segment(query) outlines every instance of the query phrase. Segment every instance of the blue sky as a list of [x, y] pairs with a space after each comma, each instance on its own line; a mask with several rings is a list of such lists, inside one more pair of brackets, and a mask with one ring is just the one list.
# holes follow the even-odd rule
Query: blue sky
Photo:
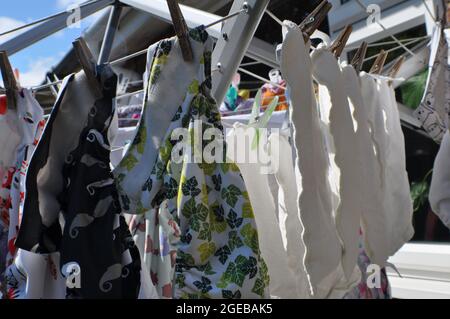
[[[97, 14], [81, 22], [81, 28], [65, 29], [9, 57], [14, 68], [18, 68], [20, 72], [20, 78], [22, 86], [30, 86], [40, 84], [44, 78], [46, 71], [58, 62], [70, 48], [74, 40], [81, 35], [82, 31], [86, 29], [98, 15]], [[85, 2], [86, 0], [10, 0], [2, 2], [0, 14], [0, 33], [29, 22], [58, 12], [67, 10], [69, 6], [78, 3]], [[4, 36], [0, 38], [0, 44], [11, 38], [11, 36]]]

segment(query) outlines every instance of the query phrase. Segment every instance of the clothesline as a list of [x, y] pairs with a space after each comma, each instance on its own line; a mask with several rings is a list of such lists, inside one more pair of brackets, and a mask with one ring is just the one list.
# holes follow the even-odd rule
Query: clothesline
[[[224, 17], [219, 19], [216, 21], [204, 26], [205, 30], [217, 24], [237, 16], [238, 15], [245, 12], [248, 12], [248, 7], [244, 5], [243, 9], [237, 11]], [[114, 65], [122, 63], [139, 56], [147, 53], [149, 49], [145, 49], [134, 53], [127, 56], [125, 56], [114, 61], [109, 62], [110, 65]]]
[[266, 13], [268, 14], [270, 18], [271, 18], [282, 27], [284, 26], [283, 22], [273, 13], [268, 9], [266, 9], [265, 12]]
[[[0, 37], [3, 36], [13, 33], [40, 23], [45, 22], [54, 18], [67, 14], [67, 11], [63, 11], [40, 19], [39, 19], [23, 25], [17, 27], [4, 32], [0, 33]], [[234, 13], [227, 15], [220, 19], [209, 24], [204, 26], [205, 28], [209, 28], [220, 23], [237, 16], [242, 13], [247, 12], [248, 12], [249, 8], [248, 5], [244, 4], [243, 8], [240, 10]], [[99, 0], [92, 0], [85, 3], [78, 5], [80, 9], [92, 4], [93, 3], [97, 2]]]
[[[149, 49], [144, 49], [113, 61], [109, 62], [110, 65], [116, 65], [125, 62], [129, 60], [147, 53]], [[242, 67], [255, 65], [260, 63], [256, 61], [247, 63], [241, 65], [240, 71], [245, 73], [267, 83], [272, 84], [281, 88], [284, 89], [284, 88], [276, 84], [253, 73], [242, 68]], [[244, 12], [248, 12], [248, 7], [244, 6], [244, 8], [226, 16], [210, 24], [203, 26], [206, 28], [208, 28], [222, 22], [234, 17]], [[409, 42], [405, 45], [401, 42], [405, 42], [410, 39], [399, 40], [394, 36], [390, 36], [395, 40], [389, 43], [396, 43], [400, 45], [394, 49], [396, 50], [401, 47], [414, 56], [416, 55], [408, 48], [405, 46], [414, 43], [425, 37], [416, 38], [417, 41]], [[62, 83], [63, 80], [60, 80], [35, 87], [31, 88], [34, 92]], [[274, 14], [270, 10], [266, 9], [265, 12], [275, 21], [280, 25], [283, 26], [283, 22]], [[34, 22], [34, 24], [45, 21], [55, 16], [51, 16], [37, 21], [40, 22]], [[386, 42], [384, 43], [375, 43], [368, 46], [377, 46], [387, 44], [390, 42]], [[15, 31], [11, 30], [4, 33], [0, 34], [0, 36]], [[385, 27], [381, 23], [377, 21], [378, 24], [386, 31]], [[425, 1], [423, 0], [424, 3], [431, 16], [429, 8]], [[358, 0], [357, 3], [364, 8], [366, 7]], [[374, 58], [375, 56], [365, 59], [366, 62]], [[28, 26], [33, 25], [33, 22], [28, 25]], [[388, 52], [394, 51], [392, 48]], [[87, 3], [82, 6], [88, 5]], [[217, 68], [213, 72], [218, 70]], [[20, 27], [15, 29], [20, 29]], [[59, 13], [58, 15], [63, 14]]]
[[[386, 41], [384, 42], [376, 42], [366, 45], [369, 47], [374, 47], [388, 45], [395, 44], [398, 42], [394, 41]], [[415, 37], [404, 39], [398, 40], [403, 43], [406, 42], [408, 42], [414, 40], [420, 40], [432, 38], [431, 37], [427, 35], [428, 36]], [[359, 48], [358, 46], [354, 47], [346, 47], [346, 50], [351, 51], [351, 50], [355, 50]]]
[[[0, 33], [0, 37], [16, 32], [29, 27], [40, 23], [45, 22], [54, 18], [67, 14], [67, 11], [63, 11], [58, 13], [36, 20], [31, 22], [9, 30], [4, 32]], [[98, 1], [99, 0], [94, 0], [81, 4], [76, 8], [82, 8]]]
[[[240, 115], [250, 114], [252, 111], [252, 109], [242, 109], [244, 110], [239, 110], [231, 111], [221, 112], [221, 115], [225, 117], [229, 116]], [[282, 101], [284, 102], [280, 102], [275, 106], [279, 106], [285, 104], [289, 105], [289, 102], [287, 101]]]
[[55, 85], [61, 84], [64, 80], [58, 80], [56, 81], [42, 85], [36, 86], [37, 87], [33, 87], [30, 89], [34, 92], [50, 87], [54, 86]]
[[[13, 248], [40, 252], [23, 259], [20, 254], [10, 253], [7, 257], [8, 273], [7, 284], [15, 287], [7, 292], [15, 298], [50, 296], [54, 298], [150, 298], [144, 289], [154, 290], [155, 298], [214, 298], [239, 297], [244, 299], [267, 298], [348, 298], [364, 294], [359, 287], [367, 282], [359, 277], [370, 265], [360, 265], [363, 257], [381, 266], [412, 237], [412, 203], [405, 162], [405, 143], [393, 87], [377, 83], [370, 77], [360, 76], [348, 65], [349, 72], [340, 71], [340, 60], [325, 56], [311, 57], [302, 44], [295, 47], [302, 32], [294, 28], [295, 36], [286, 36], [285, 45], [296, 50], [285, 58], [282, 69], [285, 83], [296, 90], [287, 103], [296, 114], [288, 118], [289, 112], [274, 114], [272, 108], [262, 116], [258, 106], [250, 125], [238, 126], [223, 138], [225, 154], [233, 163], [214, 162], [214, 173], [203, 160], [192, 162], [187, 154], [181, 154], [181, 163], [171, 157], [171, 149], [181, 144], [170, 133], [184, 129], [200, 116], [205, 127], [222, 127], [216, 117], [208, 115], [219, 111], [219, 106], [204, 99], [197, 99], [199, 112], [189, 112], [188, 82], [204, 86], [210, 79], [199, 56], [190, 64], [184, 63], [182, 57], [170, 54], [155, 80], [144, 84], [165, 114], [131, 119], [131, 111], [124, 115], [132, 127], [110, 133], [115, 105], [112, 99], [104, 99], [100, 105], [90, 98], [90, 86], [65, 85], [42, 134], [37, 128], [42, 119], [41, 107], [32, 95], [26, 93], [17, 110], [31, 105], [29, 118], [11, 116], [19, 125], [4, 126], [4, 136], [12, 136], [16, 127], [29, 131], [18, 145], [29, 147], [23, 155], [8, 140], [1, 147], [14, 155], [5, 168], [26, 163], [8, 182], [7, 200], [16, 198], [9, 209], [8, 238], [16, 238]], [[78, 288], [67, 288], [65, 277], [72, 272], [65, 267], [67, 260], [76, 266], [74, 274], [89, 278]], [[313, 68], [325, 76], [317, 80], [327, 89], [312, 95]], [[244, 141], [248, 148], [227, 152], [228, 136]], [[171, 246], [167, 240], [175, 231], [185, 244], [183, 251]], [[240, 66], [239, 71], [282, 89], [287, 89]], [[143, 219], [124, 219], [126, 214], [152, 211], [156, 213]], [[63, 235], [40, 242], [50, 227], [56, 227]], [[274, 170], [260, 170], [263, 150]], [[206, 155], [209, 144], [195, 141], [194, 147]], [[325, 119], [323, 115], [335, 109], [344, 115]], [[168, 249], [145, 249], [159, 240]], [[235, 288], [234, 272], [240, 272], [238, 292], [226, 290]], [[102, 74], [106, 83], [116, 80], [112, 71]], [[222, 123], [225, 128], [247, 116], [236, 117]], [[158, 264], [147, 268], [146, 258], [158, 259]], [[66, 215], [73, 217], [60, 227], [58, 220]], [[283, 212], [288, 218], [281, 225], [276, 218]], [[209, 212], [216, 213], [222, 220], [207, 219]], [[361, 241], [367, 242], [367, 254], [358, 247]], [[39, 279], [34, 293], [28, 286], [35, 279]], [[139, 91], [118, 95], [118, 99], [144, 92]], [[253, 154], [258, 154], [257, 165], [250, 166]], [[271, 132], [271, 128], [281, 128], [287, 135]], [[182, 226], [197, 223], [198, 228], [187, 230]], [[150, 61], [145, 68], [154, 70], [156, 61]], [[354, 121], [369, 124], [359, 126], [355, 135]], [[366, 112], [351, 112], [350, 100], [353, 106]], [[326, 265], [326, 271], [317, 270], [316, 264]], [[173, 49], [176, 39], [171, 38], [168, 47]], [[51, 257], [54, 267], [44, 267]], [[58, 248], [54, 255], [43, 254]], [[206, 44], [195, 52], [205, 52]], [[266, 128], [263, 134], [253, 128]], [[285, 245], [284, 238], [296, 245]], [[182, 267], [189, 258], [190, 267]], [[337, 198], [343, 205], [333, 205]], [[306, 252], [315, 257], [313, 263]], [[249, 109], [232, 112], [236, 115]], [[157, 203], [149, 208], [146, 202]], [[166, 99], [168, 90], [173, 98]], [[390, 287], [386, 279], [382, 286]], [[20, 207], [24, 207], [22, 221]], [[16, 181], [19, 187], [10, 187]]]
[[[285, 89], [285, 88], [273, 82], [243, 68], [242, 67], [256, 65], [260, 63], [256, 61], [242, 64], [238, 70], [249, 75], [265, 83], [271, 84], [278, 87], [278, 88]], [[110, 61], [110, 65], [115, 65], [145, 53], [149, 50], [145, 49], [146, 50], [139, 51], [130, 55], [111, 62]], [[34, 87], [32, 87], [32, 91], [34, 92], [50, 87], [60, 84], [64, 81], [62, 79], [57, 81]], [[400, 40], [398, 41], [406, 42], [406, 46], [420, 41], [421, 40], [431, 38], [428, 36], [423, 36], [421, 37], [412, 38]], [[142, 93], [143, 89], [138, 91], [129, 93], [116, 97], [116, 99], [125, 98], [132, 95]], [[403, 43], [402, 45], [390, 49], [385, 52], [392, 52], [404, 47]], [[363, 60], [365, 62], [369, 61], [376, 58], [377, 54], [367, 58]], [[397, 41], [391, 41], [389, 42], [373, 44], [374, 45], [390, 44], [397, 43]], [[221, 70], [219, 69], [215, 69], [212, 72]]]
[[[400, 42], [398, 38], [393, 35], [390, 35], [391, 38], [400, 46], [412, 56], [418, 58], [418, 57], [413, 51], [408, 48], [401, 42]], [[356, 0], [356, 3], [366, 12], [368, 12], [368, 8], [363, 4], [361, 0]], [[387, 31], [387, 29], [380, 21], [376, 20], [374, 21], [385, 31]], [[424, 64], [426, 63], [421, 59], [419, 59], [420, 62]]]
[[[389, 53], [397, 50], [402, 48], [401, 46], [397, 46], [395, 47], [384, 51], [387, 53]], [[379, 55], [377, 54], [374, 55], [364, 59], [364, 62], [366, 62], [376, 58]], [[411, 41], [406, 43], [406, 45], [409, 45], [415, 43], [420, 42], [421, 38], [417, 38], [419, 39], [413, 40]]]
[[261, 64], [262, 63], [258, 61], [255, 61], [251, 62], [243, 63], [239, 66], [243, 67], [257, 65]]
[[144, 93], [144, 89], [142, 89], [134, 92], [126, 93], [122, 95], [120, 95], [115, 98], [116, 100], [121, 99], [132, 96], [142, 93]]
[[426, 1], [427, 0], [422, 0], [423, 3], [430, 16], [433, 20], [435, 23], [437, 20], [436, 16], [432, 13], [432, 12]]
[[239, 71], [251, 76], [268, 84], [270, 84], [279, 88], [279, 89], [286, 90], [286, 88], [278, 84], [256, 74], [241, 67], [238, 68]]
[[[211, 27], [217, 24], [225, 21], [237, 16], [242, 13], [247, 12], [248, 12], [248, 6], [244, 5], [242, 9], [221, 18], [207, 25], [203, 26], [206, 29]], [[109, 62], [109, 64], [113, 66], [127, 61], [134, 58], [145, 54], [148, 52], [148, 48], [136, 52], [113, 61]], [[53, 86], [53, 85], [62, 83], [63, 80], [59, 80], [51, 83], [49, 83], [35, 87], [32, 88], [33, 91], [37, 91], [43, 89]], [[49, 19], [53, 17], [49, 17], [45, 19]], [[45, 21], [44, 19], [40, 22]]]

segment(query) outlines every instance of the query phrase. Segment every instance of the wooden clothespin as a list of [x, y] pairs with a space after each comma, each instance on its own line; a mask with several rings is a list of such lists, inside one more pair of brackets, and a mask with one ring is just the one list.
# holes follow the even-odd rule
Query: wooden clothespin
[[87, 78], [90, 85], [94, 91], [96, 98], [101, 98], [103, 94], [101, 86], [97, 77], [97, 72], [96, 68], [97, 66], [94, 58], [87, 44], [83, 38], [79, 38], [73, 42], [73, 45], [79, 61], [85, 73]]
[[316, 31], [327, 16], [333, 5], [326, 0], [324, 0], [313, 10], [299, 26], [304, 35], [305, 42], [309, 41], [312, 34]]
[[336, 58], [339, 58], [341, 55], [353, 30], [351, 25], [347, 25], [330, 47], [330, 51], [333, 53]]
[[7, 53], [4, 51], [0, 51], [0, 67], [5, 88], [7, 97], [7, 105], [8, 109], [16, 109], [16, 95], [19, 90], [20, 89], [16, 79], [15, 74], [11, 66]]
[[181, 47], [183, 58], [185, 62], [193, 62], [193, 53], [189, 37], [189, 30], [183, 16], [177, 0], [167, 0], [167, 2], [171, 16], [173, 25]]
[[369, 73], [374, 74], [380, 74], [383, 68], [387, 58], [388, 54], [386, 51], [382, 50], [381, 50], [376, 59], [374, 63], [371, 68]]
[[368, 43], [364, 41], [365, 42], [362, 42], [356, 53], [351, 62], [351, 64], [354, 68], [358, 74], [361, 70], [363, 65], [364, 59], [366, 55], [368, 46]]
[[[388, 75], [390, 78], [395, 78], [397, 75], [405, 60], [405, 57], [403, 56], [397, 59], [397, 60], [392, 67], [389, 72]], [[394, 82], [391, 80], [388, 82], [390, 86]]]

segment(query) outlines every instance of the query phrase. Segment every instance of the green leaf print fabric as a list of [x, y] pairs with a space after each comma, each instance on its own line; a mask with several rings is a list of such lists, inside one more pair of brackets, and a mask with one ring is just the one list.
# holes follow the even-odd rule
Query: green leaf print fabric
[[[190, 33], [195, 63], [184, 63], [177, 38], [161, 41], [150, 48], [148, 55], [146, 94], [143, 114], [135, 139], [121, 163], [114, 172], [123, 208], [133, 216], [130, 226], [153, 281], [161, 297], [168, 298], [265, 298], [269, 280], [266, 266], [260, 255], [257, 231], [253, 213], [244, 182], [237, 166], [232, 163], [207, 163], [190, 160], [195, 149], [203, 152], [206, 145], [195, 136], [194, 123], [201, 123], [202, 129], [214, 128], [224, 132], [216, 101], [210, 96], [211, 82], [211, 61], [212, 41], [204, 30], [197, 28]], [[172, 133], [181, 127], [189, 130], [189, 147], [181, 161], [174, 161], [171, 155], [176, 150], [178, 139], [172, 139]]]

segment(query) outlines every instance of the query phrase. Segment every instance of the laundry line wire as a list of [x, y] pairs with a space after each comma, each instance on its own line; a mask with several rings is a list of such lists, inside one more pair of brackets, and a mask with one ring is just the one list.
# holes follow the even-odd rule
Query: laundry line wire
[[[27, 24], [22, 25], [4, 32], [0, 33], [0, 37], [3, 36], [13, 33], [32, 26], [52, 19], [67, 14], [67, 11], [63, 11], [58, 13], [36, 20], [31, 22]], [[84, 8], [84, 7], [92, 4], [98, 2], [98, 0], [93, 0], [79, 5], [79, 8]]]
[[[125, 62], [134, 58], [145, 54], [148, 52], [148, 48], [136, 52], [113, 61], [107, 63], [112, 66]], [[238, 15], [245, 12], [248, 12], [248, 8], [244, 6], [244, 8], [228, 15], [221, 18], [207, 25], [203, 26], [206, 29], [211, 27], [219, 23], [220, 23], [237, 16]], [[62, 83], [63, 80], [59, 80], [57, 81], [37, 86], [32, 88], [33, 91], [36, 91], [50, 87], [54, 85]]]
[[144, 89], [143, 89], [136, 91], [123, 94], [116, 97], [115, 98], [116, 100], [121, 99], [128, 97], [129, 97], [143, 93], [144, 93]]
[[59, 84], [63, 83], [64, 80], [58, 80], [53, 82], [52, 82], [37, 86], [31, 88], [32, 91], [34, 92], [47, 88], [52, 87]]
[[249, 8], [247, 7], [249, 6], [245, 6], [244, 8], [221, 18], [209, 24], [205, 25], [204, 26], [205, 29], [209, 28], [230, 19], [239, 15], [242, 13], [248, 13]]
[[268, 9], [267, 10], [266, 8], [265, 13], [267, 13], [270, 18], [271, 18], [282, 27], [284, 27], [284, 23], [273, 13]]
[[[250, 114], [252, 111], [252, 109], [244, 109], [242, 110], [237, 110], [231, 111], [221, 112], [221, 116], [225, 117], [239, 115], [243, 115]], [[286, 105], [290, 106], [290, 103], [287, 101], [283, 102], [280, 102], [275, 106]]]
[[[405, 46], [402, 42], [400, 42], [398, 38], [393, 35], [388, 36], [390, 37], [400, 46], [412, 56], [418, 58], [416, 54], [411, 50]], [[368, 8], [363, 4], [361, 0], [356, 0], [356, 2], [366, 13], [368, 12]], [[375, 20], [375, 21], [383, 30], [384, 31], [388, 31], [386, 27], [379, 21]], [[423, 60], [419, 59], [420, 62], [424, 64], [426, 63]]]
[[257, 65], [261, 64], [262, 63], [258, 61], [254, 61], [252, 62], [242, 63], [241, 66], [242, 67]]
[[286, 90], [286, 87], [284, 87], [278, 84], [256, 74], [241, 67], [239, 67], [238, 70], [239, 71], [255, 78], [264, 82], [268, 84], [270, 84], [279, 88], [283, 90]]
[[[387, 53], [389, 53], [398, 50], [402, 48], [401, 46], [397, 46], [395, 47], [384, 51]], [[374, 59], [380, 54], [378, 53], [376, 54], [371, 56], [364, 59], [363, 61], [366, 62]], [[414, 40], [410, 40], [412, 41], [406, 43], [406, 45], [410, 45], [419, 42], [424, 39], [418, 39]]]
[[[388, 45], [397, 44], [397, 42], [395, 41], [386, 41], [384, 42], [376, 42], [368, 44], [368, 47], [374, 47]], [[428, 39], [432, 37], [427, 35], [425, 36], [408, 38], [404, 39], [399, 39], [399, 41], [403, 43], [408, 42], [414, 40], [419, 40]], [[360, 47], [346, 47], [346, 51], [347, 49], [349, 51], [358, 49]]]
[[[0, 33], [0, 37], [3, 36], [16, 32], [21, 30], [52, 19], [67, 14], [67, 11], [62, 11], [55, 14], [39, 19], [35, 20], [31, 22], [17, 27], [4, 32]], [[248, 7], [246, 7], [234, 13], [233, 13], [223, 17], [209, 24], [204, 26], [205, 28], [209, 28], [219, 23], [223, 22], [240, 14], [244, 12], [248, 12]], [[87, 6], [95, 3], [99, 1], [97, 0], [92, 0], [90, 1], [79, 5], [79, 8], [83, 8]]]

